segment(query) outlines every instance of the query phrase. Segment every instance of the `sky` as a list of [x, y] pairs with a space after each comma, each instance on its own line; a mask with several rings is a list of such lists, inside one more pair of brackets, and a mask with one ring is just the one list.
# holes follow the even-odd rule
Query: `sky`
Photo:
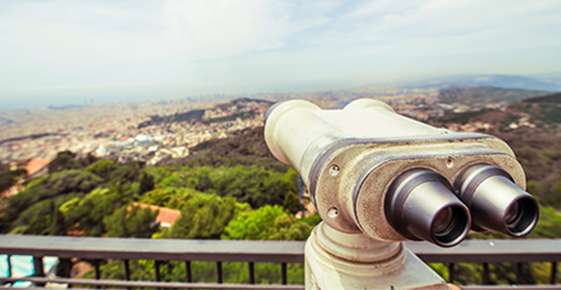
[[168, 0], [102, 0], [94, 1], [66, 0], [1, 0], [0, 5], [0, 107], [29, 106], [41, 104], [79, 104], [89, 101], [97, 102], [170, 99], [209, 94], [245, 94], [261, 92], [284, 92], [343, 88], [439, 76], [466, 74], [539, 74], [561, 72], [561, 0], [428, 0], [424, 1], [406, 0], [341, 1], [337, 0], [194, 0], [190, 1]]

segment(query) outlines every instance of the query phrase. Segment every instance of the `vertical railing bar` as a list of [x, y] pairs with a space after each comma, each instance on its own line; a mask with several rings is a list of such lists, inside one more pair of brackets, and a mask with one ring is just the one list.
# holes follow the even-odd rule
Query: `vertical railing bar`
[[124, 259], [126, 260], [123, 260], [124, 269], [125, 279], [126, 281], [130, 281], [130, 264], [128, 259]]
[[[101, 278], [100, 261], [100, 260], [95, 259], [97, 260], [93, 260], [93, 264], [95, 273], [95, 278], [96, 280], [100, 280]], [[102, 288], [98, 285], [96, 285], [96, 287], [97, 289]]]
[[[131, 278], [130, 265], [129, 261], [130, 260], [127, 259], [123, 260], [123, 262], [125, 275], [125, 279], [126, 281], [130, 281]], [[132, 288], [128, 288], [126, 289], [130, 289]]]
[[517, 279], [516, 279], [518, 284], [522, 284], [524, 283], [523, 274], [522, 276], [523, 268], [523, 263], [519, 262], [517, 262], [516, 265], [516, 269]]
[[281, 263], [281, 276], [282, 282], [281, 280], [282, 285], [286, 285], [287, 283], [287, 264], [288, 263], [285, 262]]
[[217, 283], [219, 284], [223, 283], [223, 274], [222, 263], [221, 261], [217, 261], [216, 263], [217, 277]]
[[43, 257], [39, 257], [35, 256], [33, 258], [33, 265], [34, 273], [33, 275], [37, 277], [42, 277], [44, 276], [44, 272]]
[[187, 282], [189, 283], [193, 282], [192, 276], [191, 261], [185, 261], [186, 275]]
[[254, 262], [250, 262], [248, 263], [249, 279], [249, 283], [251, 284], [255, 284], [255, 266]]
[[[161, 264], [162, 262], [158, 260], [155, 260], [154, 262], [155, 278], [157, 282], [161, 282], [161, 274], [160, 270], [161, 268]], [[162, 288], [157, 288], [158, 290]]]
[[157, 260], [155, 260], [154, 268], [155, 272], [155, 278], [157, 282], [161, 282], [161, 274], [160, 269], [161, 265], [161, 261]]
[[[34, 271], [33, 276], [40, 277], [44, 277], [44, 270], [43, 257], [34, 256], [33, 259], [33, 269]], [[42, 287], [46, 284], [42, 283], [37, 283], [38, 286]]]
[[557, 280], [558, 266], [557, 261], [552, 261], [551, 264], [551, 269], [550, 284], [554, 285], [557, 284]]
[[6, 259], [7, 264], [7, 268], [8, 272], [7, 271], [8, 277], [12, 277], [13, 276], [12, 261], [12, 255], [7, 255], [7, 261]]
[[484, 262], [483, 265], [483, 276], [482, 274], [483, 279], [482, 283], [485, 285], [491, 284], [490, 283], [490, 273], [489, 264], [488, 262]]
[[448, 263], [447, 268], [448, 266], [449, 277], [449, 281], [447, 282], [453, 283], [453, 282], [455, 279], [455, 264], [453, 263]]
[[100, 261], [98, 260], [94, 260], [94, 264], [95, 278], [96, 280], [100, 280], [101, 278]]

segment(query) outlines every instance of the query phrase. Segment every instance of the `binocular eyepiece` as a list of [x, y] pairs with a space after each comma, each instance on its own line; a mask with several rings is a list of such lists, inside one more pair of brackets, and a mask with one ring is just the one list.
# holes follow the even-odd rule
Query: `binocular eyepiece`
[[510, 175], [505, 171], [495, 166], [484, 164], [479, 164], [470, 167], [462, 173], [456, 184], [459, 196], [471, 210], [474, 222], [475, 229], [481, 229], [501, 232], [514, 237], [521, 237], [530, 233], [537, 223], [539, 215], [539, 208], [535, 198], [523, 190], [514, 183]]
[[429, 169], [412, 169], [399, 176], [391, 185], [387, 193], [385, 201], [385, 210], [386, 216], [393, 227], [405, 237], [415, 240], [426, 240], [443, 247], [451, 247], [462, 241], [466, 236], [470, 228], [495, 231], [507, 234], [514, 237], [520, 237], [529, 233], [537, 223], [539, 210], [536, 200], [529, 194], [513, 183], [512, 178], [503, 170], [495, 166], [484, 164], [472, 165], [461, 174], [453, 189], [444, 177]]
[[407, 238], [415, 240], [426, 240], [444, 247], [454, 246], [463, 240], [469, 231], [471, 223], [471, 217], [468, 209], [453, 192], [447, 181], [443, 177], [428, 169], [413, 169], [399, 176], [392, 184], [386, 198], [385, 203], [386, 216], [394, 228]]

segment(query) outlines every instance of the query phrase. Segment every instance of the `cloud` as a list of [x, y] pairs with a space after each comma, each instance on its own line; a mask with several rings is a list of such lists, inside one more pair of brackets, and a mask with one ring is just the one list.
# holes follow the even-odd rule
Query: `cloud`
[[79, 1], [58, 0], [48, 1], [5, 0], [0, 6], [0, 104], [40, 97], [47, 101], [54, 96], [86, 95], [96, 97], [117, 95], [124, 99], [131, 97], [174, 97], [201, 93], [291, 89], [291, 84], [355, 85], [362, 82], [371, 82], [434, 74], [491, 72], [514, 73], [553, 71], [561, 65], [558, 50], [561, 46], [561, 2], [554, 0], [531, 1], [435, 0], [392, 1], [388, 0], [363, 1], [321, 0], [299, 1], [250, 0], [181, 1], [177, 0]]

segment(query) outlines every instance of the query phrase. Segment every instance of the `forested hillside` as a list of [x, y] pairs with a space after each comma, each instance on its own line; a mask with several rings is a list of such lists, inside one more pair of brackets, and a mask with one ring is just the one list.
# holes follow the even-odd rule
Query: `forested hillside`
[[277, 170], [282, 171], [288, 170], [288, 167], [276, 160], [269, 151], [264, 140], [263, 127], [254, 127], [239, 131], [224, 139], [218, 139], [205, 142], [190, 149], [192, 153], [188, 158], [181, 160], [176, 160], [170, 161], [174, 164], [180, 164], [194, 166], [204, 165], [213, 166], [222, 165], [226, 166], [245, 165], [254, 165]]
[[[183, 164], [179, 163], [159, 166], [146, 166], [140, 163], [123, 163], [89, 157], [81, 158], [69, 152], [61, 152], [51, 164], [48, 175], [33, 179], [26, 183], [23, 192], [1, 201], [0, 229], [2, 233], [17, 234], [122, 237], [157, 238], [226, 239], [292, 240], [305, 240], [319, 220], [316, 214], [303, 218], [296, 218], [295, 214], [303, 209], [298, 194], [298, 178], [295, 171], [274, 163], [270, 157], [262, 156], [263, 165], [255, 165], [238, 161], [252, 157], [250, 151], [241, 150], [238, 154], [233, 151], [216, 159], [206, 161], [190, 159]], [[181, 217], [170, 227], [159, 227], [156, 221], [157, 213], [138, 204], [148, 204], [181, 211]], [[136, 261], [132, 263], [133, 276], [141, 277], [151, 269], [143, 261]], [[213, 267], [202, 262], [195, 263], [199, 279], [212, 276]], [[112, 277], [121, 271], [113, 270], [118, 264], [109, 263], [101, 266], [105, 277]], [[290, 266], [291, 277], [301, 277], [302, 267]], [[163, 274], [169, 278], [178, 280], [185, 275], [172, 272]], [[240, 266], [226, 264], [225, 269], [234, 274]], [[259, 265], [258, 270], [272, 272], [269, 265]], [[274, 273], [265, 279], [275, 278]], [[230, 144], [230, 139], [220, 143]], [[235, 275], [226, 279], [236, 280]]]
[[[277, 169], [253, 165], [231, 165], [238, 162], [224, 160], [193, 166], [182, 164], [173, 164], [165, 166], [145, 166], [140, 163], [127, 163], [123, 164], [110, 160], [77, 157], [69, 152], [63, 152], [51, 163], [49, 174], [29, 181], [22, 192], [3, 201], [2, 220], [2, 232], [15, 233], [49, 235], [73, 235], [150, 237], [154, 232], [145, 232], [141, 224], [150, 224], [152, 216], [147, 214], [145, 209], [136, 208], [131, 204], [139, 202], [177, 209], [183, 212], [182, 218], [174, 227], [161, 234], [179, 238], [220, 238], [229, 221], [235, 218], [242, 212], [249, 211], [267, 206], [277, 206], [287, 213], [295, 213], [302, 209], [298, 196], [297, 175], [294, 171], [281, 166]], [[126, 208], [130, 208], [124, 225], [131, 228], [123, 232], [113, 230], [111, 221]], [[219, 219], [213, 213], [230, 213]], [[291, 227], [293, 222], [283, 225]], [[203, 225], [198, 222], [209, 223]]]
[[538, 95], [543, 95], [544, 91], [517, 89], [508, 89], [499, 87], [487, 86], [478, 86], [474, 87], [458, 87], [439, 90], [439, 94], [440, 100], [445, 103], [453, 103], [457, 102], [462, 103], [487, 102], [508, 102], [508, 103], [521, 101]]

